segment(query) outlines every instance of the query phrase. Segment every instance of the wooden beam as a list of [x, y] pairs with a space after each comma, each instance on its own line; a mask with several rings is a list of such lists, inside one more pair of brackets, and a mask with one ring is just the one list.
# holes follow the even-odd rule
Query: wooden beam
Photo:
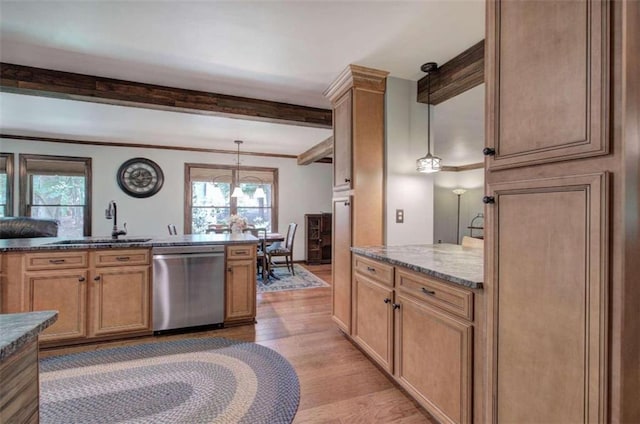
[[307, 165], [314, 162], [321, 160], [333, 153], [333, 136], [330, 136], [325, 140], [317, 144], [298, 156], [297, 161], [298, 165]]
[[482, 163], [475, 163], [466, 165], [456, 166], [443, 166], [441, 170], [444, 172], [458, 172], [476, 169], [479, 169], [484, 168], [484, 162], [480, 162]]
[[202, 114], [311, 127], [332, 128], [332, 110], [227, 95], [134, 82], [4, 63], [0, 63], [0, 91], [14, 93], [83, 101], [198, 114]]
[[[439, 70], [431, 75], [431, 89], [429, 95], [431, 104], [436, 105], [460, 94], [467, 90], [477, 86], [484, 82], [484, 39], [439, 67]], [[418, 81], [418, 86], [417, 101], [421, 103], [427, 103], [427, 78], [426, 76]]]

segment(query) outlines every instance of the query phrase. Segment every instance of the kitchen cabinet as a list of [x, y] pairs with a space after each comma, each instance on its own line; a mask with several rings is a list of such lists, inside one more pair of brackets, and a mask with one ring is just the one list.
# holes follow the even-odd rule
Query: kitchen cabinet
[[55, 251], [20, 253], [8, 252], [5, 266], [7, 294], [3, 304], [3, 312], [20, 312], [44, 310], [59, 310], [58, 320], [40, 335], [42, 345], [57, 345], [74, 343], [114, 336], [128, 336], [150, 334], [151, 330], [149, 301], [150, 297], [150, 257], [148, 249], [110, 249], [93, 251], [79, 250]]
[[305, 241], [306, 259], [306, 264], [324, 264], [331, 263], [332, 220], [332, 213], [324, 213], [320, 214], [305, 214], [305, 230], [306, 237]]
[[[483, 324], [476, 311], [481, 305], [480, 294], [466, 288], [453, 285], [399, 266], [395, 266], [355, 254], [353, 260], [353, 325], [351, 338], [368, 356], [385, 370], [413, 397], [441, 423], [473, 423], [474, 378], [480, 388], [483, 381], [481, 367], [474, 368], [474, 333], [483, 334], [481, 329], [475, 329]], [[482, 391], [478, 389], [476, 397], [478, 404], [482, 402]], [[477, 346], [481, 344], [483, 338], [479, 336]], [[478, 360], [484, 357], [478, 352]]]
[[256, 245], [231, 245], [226, 248], [226, 257], [225, 298], [225, 324], [236, 324], [250, 322], [254, 322], [256, 314], [256, 287], [257, 283], [256, 268]]
[[[384, 97], [388, 72], [354, 65], [349, 65], [335, 80], [323, 94], [332, 101], [333, 111], [334, 143], [333, 232], [332, 240], [333, 282], [333, 318], [341, 329], [349, 334], [351, 330], [351, 254], [349, 248], [353, 245], [378, 245], [384, 242]], [[348, 197], [349, 208], [342, 207]]]
[[353, 298], [353, 322], [352, 337], [364, 351], [384, 369], [389, 373], [393, 373], [393, 326], [394, 304], [393, 281], [393, 267], [373, 261], [354, 255]]
[[551, 1], [543, 2], [491, 1], [487, 3], [486, 68], [487, 107], [486, 118], [486, 160], [485, 263], [488, 321], [488, 374], [485, 422], [640, 422], [640, 407], [632, 400], [640, 398], [640, 379], [630, 376], [640, 368], [637, 318], [625, 311], [636, 308], [640, 293], [640, 267], [627, 265], [640, 257], [638, 191], [640, 151], [638, 108], [640, 102], [639, 81], [640, 5], [636, 2], [584, 1]]

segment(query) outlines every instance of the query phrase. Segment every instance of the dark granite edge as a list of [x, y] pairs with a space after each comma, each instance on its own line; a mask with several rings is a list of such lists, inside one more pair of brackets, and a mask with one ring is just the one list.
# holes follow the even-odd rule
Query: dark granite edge
[[211, 245], [249, 244], [259, 244], [259, 239], [251, 240], [245, 239], [243, 240], [228, 240], [206, 241], [186, 241], [182, 240], [173, 242], [169, 241], [150, 241], [146, 242], [118, 243], [73, 244], [50, 244], [46, 243], [27, 246], [4, 246], [0, 247], [0, 252], [23, 251], [58, 250], [96, 250], [108, 248], [146, 248], [161, 247], [184, 246]]
[[57, 321], [58, 315], [58, 311], [35, 311], [37, 312], [32, 312], [13, 314], [6, 314], [9, 315], [44, 315], [41, 321], [27, 330], [22, 334], [0, 346], [0, 362], [4, 361], [32, 341], [36, 339], [41, 332]]
[[447, 274], [406, 262], [395, 259], [382, 255], [374, 253], [364, 248], [355, 247], [351, 247], [352, 252], [363, 256], [389, 263], [396, 266], [400, 266], [421, 273], [449, 282], [473, 289], [483, 289], [483, 283], [465, 279]]

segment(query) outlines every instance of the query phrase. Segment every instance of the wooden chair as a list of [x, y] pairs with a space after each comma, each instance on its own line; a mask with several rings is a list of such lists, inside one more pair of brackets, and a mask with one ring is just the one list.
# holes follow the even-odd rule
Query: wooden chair
[[484, 248], [484, 241], [481, 239], [464, 236], [462, 240], [462, 247]]
[[168, 224], [168, 227], [169, 235], [177, 235], [177, 231], [175, 225], [173, 224]]
[[277, 242], [266, 248], [267, 259], [270, 265], [268, 266], [274, 266], [272, 259], [274, 257], [284, 257], [287, 268], [291, 273], [293, 275], [295, 275], [293, 264], [293, 250], [295, 235], [297, 227], [297, 223], [291, 223], [289, 224], [284, 246]]
[[243, 231], [250, 233], [260, 240], [259, 245], [258, 243], [257, 258], [258, 272], [261, 274], [263, 283], [264, 283], [268, 280], [270, 273], [269, 262], [265, 253], [266, 251], [266, 238], [267, 230], [264, 228], [248, 228]]

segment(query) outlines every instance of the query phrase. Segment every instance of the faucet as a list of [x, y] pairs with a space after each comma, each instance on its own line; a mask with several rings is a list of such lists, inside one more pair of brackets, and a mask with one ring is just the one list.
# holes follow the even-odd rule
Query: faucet
[[124, 222], [124, 230], [119, 230], [117, 224], [117, 206], [115, 201], [111, 200], [108, 205], [108, 207], [105, 211], [105, 219], [113, 219], [113, 226], [111, 235], [113, 239], [117, 239], [119, 235], [127, 235], [127, 226]]

